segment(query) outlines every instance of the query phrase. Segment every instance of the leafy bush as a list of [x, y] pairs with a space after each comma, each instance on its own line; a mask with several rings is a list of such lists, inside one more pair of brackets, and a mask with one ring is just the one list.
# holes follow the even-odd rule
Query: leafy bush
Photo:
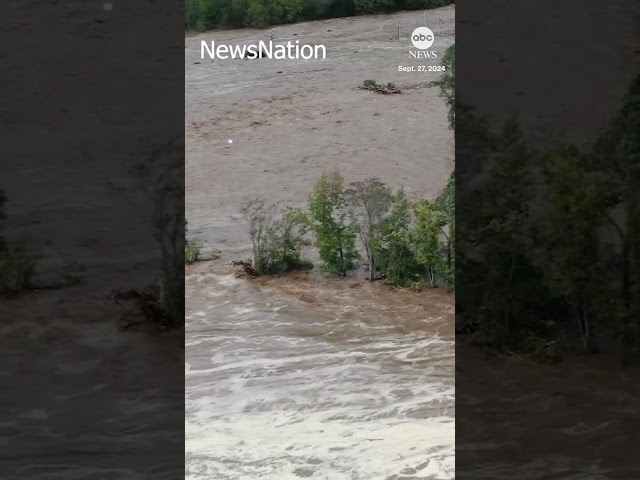
[[196, 262], [200, 260], [200, 256], [202, 249], [202, 245], [197, 242], [189, 241], [187, 237], [188, 229], [188, 224], [185, 219], [185, 228], [184, 251], [184, 258], [185, 264], [191, 264]]
[[186, 242], [185, 245], [185, 264], [191, 264], [196, 262], [200, 259], [200, 255], [202, 248], [198, 243], [194, 242]]
[[241, 212], [248, 226], [249, 234], [253, 248], [252, 267], [257, 275], [265, 275], [280, 274], [302, 269], [314, 268], [312, 264], [302, 257], [301, 250], [310, 244], [306, 237], [308, 221], [307, 217], [302, 211], [288, 207], [282, 211], [278, 210], [277, 205], [267, 204], [263, 198], [255, 198], [250, 200], [242, 207]]

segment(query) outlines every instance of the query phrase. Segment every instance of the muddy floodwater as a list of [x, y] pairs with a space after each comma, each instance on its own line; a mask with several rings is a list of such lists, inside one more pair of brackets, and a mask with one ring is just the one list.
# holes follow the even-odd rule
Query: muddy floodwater
[[212, 273], [209, 266], [200, 266], [188, 273], [186, 298], [188, 306], [185, 374], [186, 390], [186, 479], [287, 479], [308, 478], [334, 480], [415, 479], [454, 479], [454, 374], [453, 303], [451, 294], [436, 290], [418, 293], [392, 291], [384, 286], [357, 280], [326, 280], [303, 276], [267, 280], [261, 284], [237, 278], [223, 271]]
[[[448, 7], [426, 13], [440, 58], [411, 60], [409, 33], [425, 22], [423, 12], [339, 19], [274, 27], [275, 42], [296, 41], [327, 46], [326, 60], [213, 60], [200, 58], [200, 40], [236, 45], [268, 38], [269, 31], [245, 29], [188, 35], [185, 41], [186, 212], [190, 237], [222, 252], [219, 260], [188, 268], [186, 283], [186, 480], [288, 480], [292, 479], [347, 480], [454, 479], [454, 385], [453, 296], [442, 291], [401, 292], [354, 277], [342, 281], [325, 279], [316, 274], [260, 281], [237, 280], [227, 262], [250, 257], [250, 240], [236, 215], [247, 197], [258, 196], [290, 206], [304, 207], [313, 183], [325, 169], [340, 169], [347, 183], [375, 175], [394, 189], [404, 185], [409, 195], [432, 198], [440, 192], [454, 167], [453, 134], [447, 123], [447, 108], [437, 89], [428, 84], [441, 75], [430, 71], [400, 72], [397, 67], [415, 64], [438, 65], [445, 49], [454, 42], [454, 8]], [[356, 89], [366, 79], [395, 83], [404, 92], [400, 95], [381, 95]], [[399, 22], [402, 38], [397, 40]]]

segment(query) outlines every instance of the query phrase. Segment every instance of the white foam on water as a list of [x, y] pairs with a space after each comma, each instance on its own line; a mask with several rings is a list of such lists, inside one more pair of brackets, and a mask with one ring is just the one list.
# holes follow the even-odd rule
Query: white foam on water
[[[454, 478], [455, 423], [449, 412], [454, 409], [453, 343], [428, 332], [399, 334], [393, 323], [371, 324], [358, 319], [358, 309], [337, 307], [339, 314], [324, 314], [313, 306], [295, 303], [295, 312], [287, 307], [288, 299], [243, 288], [234, 277], [224, 288], [233, 300], [207, 309], [205, 317], [191, 316], [187, 322], [185, 378], [186, 480], [218, 479], [222, 480], [257, 479], [274, 480], [307, 478], [334, 480], [385, 480], [390, 477], [448, 480]], [[199, 286], [189, 307], [201, 312], [209, 292]], [[349, 319], [341, 318], [341, 312], [348, 312]]]

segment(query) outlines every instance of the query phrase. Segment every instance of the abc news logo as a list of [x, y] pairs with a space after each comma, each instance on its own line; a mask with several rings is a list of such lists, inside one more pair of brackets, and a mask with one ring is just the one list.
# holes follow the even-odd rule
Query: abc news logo
[[418, 27], [411, 33], [411, 41], [415, 48], [419, 49], [419, 51], [411, 51], [410, 56], [414, 58], [437, 58], [437, 53], [434, 51], [427, 51], [434, 44], [434, 34], [428, 27]]

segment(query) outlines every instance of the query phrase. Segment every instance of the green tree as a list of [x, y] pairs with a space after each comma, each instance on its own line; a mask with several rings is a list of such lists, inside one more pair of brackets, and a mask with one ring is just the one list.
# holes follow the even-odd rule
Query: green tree
[[414, 240], [416, 247], [416, 258], [424, 267], [427, 275], [427, 279], [431, 287], [436, 287], [438, 277], [444, 277], [446, 269], [446, 263], [443, 257], [441, 238], [443, 228], [446, 224], [445, 216], [441, 209], [434, 203], [427, 200], [421, 200], [414, 205], [416, 217], [416, 230], [414, 236]]
[[456, 107], [455, 96], [455, 43], [445, 50], [442, 61], [442, 65], [445, 69], [441, 79], [435, 82], [440, 88], [441, 94], [445, 99], [446, 103], [449, 108], [448, 117], [449, 125], [451, 129], [455, 129], [455, 111]]
[[444, 251], [445, 249], [445, 269], [441, 274], [449, 287], [455, 286], [455, 170], [449, 177], [445, 187], [435, 201], [437, 208], [442, 212], [444, 224], [442, 228], [442, 234], [445, 240]]
[[347, 203], [352, 224], [356, 230], [364, 246], [369, 268], [369, 280], [374, 281], [377, 277], [376, 251], [381, 239], [381, 228], [383, 221], [388, 213], [393, 201], [393, 195], [390, 189], [377, 178], [373, 177], [362, 181], [352, 182], [346, 193]]
[[619, 245], [617, 257], [619, 267], [615, 284], [619, 287], [622, 304], [622, 312], [616, 327], [625, 343], [632, 344], [635, 350], [640, 350], [640, 293], [640, 135], [640, 74], [632, 82], [620, 113], [616, 118], [610, 128], [596, 144], [594, 150], [598, 170], [607, 173], [610, 182], [607, 189], [611, 194], [608, 199], [609, 211], [607, 222], [612, 232], [617, 235]]
[[597, 312], [595, 302], [607, 289], [600, 237], [600, 232], [607, 215], [607, 176], [602, 172], [594, 171], [590, 164], [589, 157], [575, 148], [565, 148], [545, 155], [544, 163], [549, 189], [548, 206], [545, 210], [542, 244], [542, 254], [537, 257], [542, 263], [546, 280], [551, 292], [569, 305], [582, 339], [585, 349], [591, 349], [593, 336], [593, 320]]
[[323, 263], [322, 268], [327, 272], [344, 276], [354, 267], [354, 263], [358, 256], [355, 245], [356, 231], [347, 221], [347, 214], [345, 206], [345, 198], [344, 179], [338, 171], [324, 172], [315, 185], [309, 199], [309, 207], [311, 227], [315, 235], [316, 245], [319, 250], [319, 254]]
[[383, 221], [380, 228], [381, 232], [380, 241], [376, 246], [376, 254], [378, 268], [384, 275], [386, 283], [397, 286], [413, 286], [419, 284], [424, 270], [416, 258], [414, 239], [412, 235], [413, 231], [412, 203], [407, 199], [405, 192], [402, 188], [394, 195], [392, 207], [389, 214]]
[[[459, 216], [465, 221], [456, 227], [458, 257], [455, 262], [459, 273], [456, 279], [457, 286], [469, 293], [457, 301], [456, 309], [461, 318], [466, 316], [468, 329], [473, 326], [486, 341], [494, 346], [514, 348], [522, 340], [521, 335], [526, 329], [538, 329], [537, 322], [544, 321], [544, 317], [532, 309], [549, 298], [543, 294], [541, 274], [532, 263], [530, 242], [532, 235], [530, 222], [531, 204], [535, 196], [532, 171], [533, 153], [527, 147], [521, 130], [514, 118], [506, 123], [501, 132], [495, 136], [482, 133], [483, 124], [469, 114], [456, 134], [461, 136], [461, 146], [477, 159], [481, 159], [483, 172], [463, 175], [462, 193], [464, 210]], [[468, 184], [467, 176], [477, 179], [475, 184]]]
[[261, 0], [250, 0], [246, 16], [246, 21], [247, 25], [261, 27], [270, 25], [271, 20], [271, 15], [268, 9], [265, 5]]
[[394, 0], [353, 0], [356, 12], [360, 14], [368, 14], [387, 13], [393, 11], [394, 7]]
[[301, 18], [304, 7], [304, 0], [283, 0], [284, 9], [285, 13], [285, 21], [291, 23], [296, 21]]

